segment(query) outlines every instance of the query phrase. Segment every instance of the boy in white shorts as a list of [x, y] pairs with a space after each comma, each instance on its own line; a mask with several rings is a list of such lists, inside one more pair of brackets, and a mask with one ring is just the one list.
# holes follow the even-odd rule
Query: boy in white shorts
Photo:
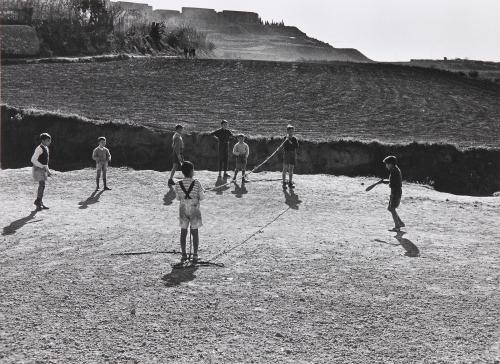
[[181, 170], [184, 176], [184, 179], [175, 185], [175, 189], [177, 198], [180, 202], [179, 209], [179, 219], [181, 230], [181, 236], [180, 240], [182, 256], [181, 262], [185, 262], [188, 258], [186, 252], [186, 240], [189, 227], [193, 238], [193, 253], [192, 262], [196, 264], [198, 261], [198, 257], [199, 237], [198, 230], [202, 225], [202, 218], [200, 208], [200, 201], [204, 199], [204, 191], [200, 181], [193, 179], [194, 171], [194, 165], [188, 161], [182, 162]]

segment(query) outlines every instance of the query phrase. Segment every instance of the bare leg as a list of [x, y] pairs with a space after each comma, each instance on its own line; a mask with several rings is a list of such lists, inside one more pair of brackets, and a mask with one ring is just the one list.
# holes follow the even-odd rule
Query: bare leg
[[181, 235], [180, 239], [181, 249], [182, 255], [185, 256], [186, 254], [186, 242], [187, 234], [188, 230], [186, 229], [181, 229]]
[[177, 164], [174, 164], [171, 171], [170, 175], [170, 179], [174, 179], [173, 178], [177, 169]]
[[191, 229], [191, 232], [193, 240], [193, 254], [196, 258], [198, 254], [199, 240], [199, 236], [198, 229]]
[[289, 167], [289, 183], [292, 183], [293, 175], [294, 167], [295, 166], [291, 165]]
[[389, 208], [388, 210], [390, 211], [396, 228], [399, 228], [400, 226], [399, 222], [400, 222], [399, 216], [397, 214], [396, 210], [393, 208]]
[[104, 164], [102, 167], [103, 182], [105, 189], [107, 186], [107, 178], [106, 171], [107, 173], [107, 168]]
[[288, 170], [287, 166], [284, 166], [283, 168], [282, 177], [283, 183], [286, 183], [286, 174], [288, 171]]
[[99, 165], [97, 165], [96, 180], [96, 189], [99, 189], [99, 185], [101, 174], [101, 166]]

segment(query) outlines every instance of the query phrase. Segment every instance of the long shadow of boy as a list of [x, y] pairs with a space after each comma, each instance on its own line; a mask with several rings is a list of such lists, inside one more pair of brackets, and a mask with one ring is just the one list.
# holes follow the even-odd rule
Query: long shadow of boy
[[163, 199], [164, 203], [164, 205], [168, 205], [167, 206], [172, 204], [176, 197], [176, 193], [172, 186], [169, 186], [169, 191], [165, 194]]
[[412, 242], [408, 239], [402, 237], [407, 232], [399, 231], [394, 238], [399, 241], [397, 242], [400, 244], [395, 244], [384, 241], [379, 239], [375, 239], [375, 241], [386, 244], [396, 246], [401, 245], [405, 250], [405, 256], [412, 257], [418, 257], [420, 253], [418, 247]]
[[227, 182], [228, 178], [226, 177], [223, 178], [220, 176], [219, 175], [215, 184], [215, 187], [224, 186], [216, 189], [216, 194], [218, 195], [222, 195], [223, 193], [223, 191], [227, 190], [230, 188], [227, 184]]
[[285, 189], [283, 190], [285, 198], [285, 203], [291, 208], [297, 210], [299, 209], [299, 205], [303, 202], [299, 199], [299, 197], [293, 190], [293, 189], [288, 192], [289, 191]]
[[84, 209], [88, 208], [89, 205], [94, 204], [98, 202], [101, 195], [103, 194], [104, 190], [99, 191], [99, 193], [96, 189], [87, 199], [78, 203], [80, 205], [79, 209]]
[[411, 257], [418, 257], [420, 253], [418, 247], [412, 242], [409, 239], [403, 238], [403, 235], [407, 233], [406, 232], [400, 231], [401, 232], [397, 232], [396, 236], [394, 238], [398, 240], [399, 243], [406, 251], [405, 255]]
[[162, 278], [166, 287], [174, 287], [179, 285], [182, 283], [191, 281], [195, 279], [196, 277], [195, 273], [198, 268], [197, 266], [192, 266], [188, 267], [182, 268], [177, 268], [173, 267], [171, 273], [165, 274]]
[[244, 194], [247, 194], [248, 192], [247, 188], [246, 190], [245, 182], [242, 181], [241, 186], [237, 184], [239, 183], [234, 182], [235, 187], [234, 191], [232, 191], [230, 192], [236, 196], [234, 197], [241, 198], [242, 198]]
[[37, 212], [38, 211], [34, 210], [27, 216], [12, 222], [7, 226], [4, 227], [2, 235], [11, 235], [16, 233], [16, 231], [25, 225], [29, 223], [34, 223], [41, 220], [29, 221], [32, 220], [36, 216]]

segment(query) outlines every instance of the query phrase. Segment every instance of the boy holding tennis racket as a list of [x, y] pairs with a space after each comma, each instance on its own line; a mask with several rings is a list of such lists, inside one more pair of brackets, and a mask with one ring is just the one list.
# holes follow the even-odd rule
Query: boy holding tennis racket
[[399, 232], [401, 228], [406, 226], [399, 216], [396, 210], [399, 207], [402, 195], [402, 175], [400, 170], [397, 164], [397, 158], [394, 156], [387, 156], [383, 161], [386, 167], [390, 173], [389, 180], [381, 180], [380, 183], [389, 184], [391, 191], [388, 207], [388, 211], [390, 211], [392, 215], [395, 227], [389, 231]]

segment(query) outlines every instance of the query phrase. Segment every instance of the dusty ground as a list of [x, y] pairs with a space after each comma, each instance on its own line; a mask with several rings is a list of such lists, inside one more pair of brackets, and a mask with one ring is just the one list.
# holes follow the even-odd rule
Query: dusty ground
[[[201, 258], [207, 259], [225, 251], [230, 251], [215, 260], [226, 268], [208, 267], [173, 272], [171, 266], [180, 256], [160, 252], [178, 250], [177, 204], [166, 187], [167, 173], [111, 168], [109, 179], [114, 190], [92, 196], [94, 173], [91, 169], [57, 174], [49, 181], [45, 201], [51, 210], [31, 214], [34, 189], [29, 169], [0, 171], [1, 251], [0, 362], [214, 362], [459, 363], [492, 363], [500, 361], [498, 273], [500, 232], [498, 226], [500, 199], [451, 196], [416, 185], [405, 184], [401, 215], [407, 223], [406, 234], [398, 237], [386, 230], [392, 225], [386, 208], [387, 186], [380, 186], [368, 193], [363, 190], [373, 179], [324, 176], [297, 176], [296, 196], [285, 195], [277, 181], [252, 181], [244, 189], [232, 187], [219, 194], [211, 193], [203, 203], [204, 225], [201, 231]], [[198, 176], [206, 186], [214, 185], [216, 174], [201, 171]], [[280, 178], [276, 173], [253, 174], [253, 180]], [[262, 230], [243, 244], [238, 245], [265, 225]], [[131, 252], [153, 252], [149, 254], [118, 255]]]

